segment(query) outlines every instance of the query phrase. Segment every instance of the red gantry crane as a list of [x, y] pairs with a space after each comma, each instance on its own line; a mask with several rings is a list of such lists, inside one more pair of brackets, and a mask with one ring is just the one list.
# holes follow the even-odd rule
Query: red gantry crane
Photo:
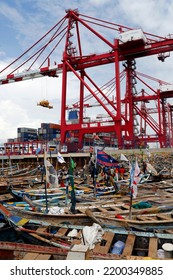
[[[173, 39], [171, 36], [163, 37], [144, 32], [140, 29], [134, 29], [81, 14], [76, 10], [67, 10], [65, 16], [42, 37], [36, 42], [20, 56], [7, 66], [1, 70], [0, 84], [3, 85], [11, 83], [45, 76], [54, 77], [62, 76], [61, 111], [61, 144], [66, 142], [68, 133], [77, 133], [79, 142], [82, 146], [85, 134], [110, 133], [114, 132], [119, 148], [134, 148], [147, 143], [159, 143], [161, 147], [173, 147], [173, 105], [169, 104], [168, 100], [173, 98], [173, 86], [169, 83], [163, 81], [137, 71], [137, 62], [141, 63], [142, 59], [156, 55], [158, 59], [162, 62], [168, 57], [173, 49]], [[76, 112], [76, 117], [73, 119], [68, 119], [68, 112]], [[106, 118], [92, 119], [96, 113], [106, 116]], [[86, 121], [85, 111], [89, 110], [89, 116]], [[67, 104], [71, 98], [76, 100], [71, 104]], [[57, 57], [61, 57], [60, 63], [56, 62]], [[36, 66], [36, 70], [32, 69]]]

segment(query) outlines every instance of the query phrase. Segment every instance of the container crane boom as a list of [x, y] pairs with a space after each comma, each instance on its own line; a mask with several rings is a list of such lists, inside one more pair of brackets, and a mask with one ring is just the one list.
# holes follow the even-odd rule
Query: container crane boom
[[18, 73], [10, 74], [6, 76], [2, 77], [0, 77], [0, 85], [9, 84], [15, 82], [23, 81], [31, 79], [33, 79], [46, 76], [53, 77], [58, 77], [62, 72], [62, 70], [61, 65], [56, 65], [56, 67], [48, 67], [50, 66], [39, 68], [41, 69], [25, 71]]

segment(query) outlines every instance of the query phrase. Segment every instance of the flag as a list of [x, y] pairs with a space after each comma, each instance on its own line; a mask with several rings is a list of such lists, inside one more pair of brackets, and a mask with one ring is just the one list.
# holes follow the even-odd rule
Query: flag
[[148, 148], [147, 147], [146, 152], [147, 156], [150, 157], [151, 155], [151, 154]]
[[55, 188], [59, 186], [58, 182], [58, 178], [57, 173], [55, 169], [51, 163], [49, 163], [51, 162], [47, 160], [46, 153], [44, 155], [44, 162], [46, 174], [46, 186], [49, 188]]
[[69, 174], [70, 181], [71, 187], [71, 193], [70, 191], [71, 197], [71, 206], [70, 211], [73, 213], [75, 213], [76, 209], [75, 211], [76, 203], [76, 197], [75, 193], [74, 182], [73, 169], [75, 168], [75, 164], [72, 158], [70, 158]]
[[125, 158], [125, 155], [121, 154], [120, 159], [122, 161], [129, 161], [126, 156]]
[[109, 167], [114, 167], [118, 166], [118, 161], [114, 158], [103, 151], [101, 150], [97, 150], [96, 161], [98, 164], [103, 165]]
[[51, 163], [46, 159], [45, 164], [46, 173], [46, 177], [47, 187], [52, 188], [58, 187], [59, 186], [58, 181], [57, 173], [55, 169]]
[[140, 172], [140, 170], [137, 159], [136, 160], [135, 164], [134, 177], [138, 177], [138, 176]]
[[71, 157], [70, 159], [70, 166], [73, 170], [75, 167], [75, 163]]
[[137, 194], [137, 184], [138, 184], [140, 180], [139, 173], [140, 175], [140, 170], [137, 159], [136, 158], [135, 165], [134, 164], [131, 166], [130, 175], [130, 186], [133, 197], [136, 198]]
[[72, 158], [70, 158], [69, 171], [69, 176], [72, 189], [73, 191], [74, 189], [74, 183], [73, 172], [74, 167], [75, 169], [75, 164]]
[[149, 163], [146, 163], [146, 168], [149, 173], [151, 173], [156, 176], [158, 175], [158, 173], [154, 167]]
[[37, 148], [36, 153], [37, 156], [41, 151], [41, 148]]
[[65, 161], [62, 155], [58, 152], [58, 157], [57, 155], [58, 162], [63, 163], [65, 163]]

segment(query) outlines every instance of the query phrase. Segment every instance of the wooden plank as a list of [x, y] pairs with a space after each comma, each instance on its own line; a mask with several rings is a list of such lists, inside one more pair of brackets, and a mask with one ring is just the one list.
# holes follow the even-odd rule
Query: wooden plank
[[60, 228], [57, 232], [57, 234], [61, 236], [65, 236], [68, 231], [68, 228]]
[[132, 254], [135, 241], [136, 237], [135, 235], [129, 234], [127, 237], [125, 247], [122, 254], [123, 257], [127, 256], [131, 256]]
[[146, 217], [144, 216], [136, 216], [136, 220], [138, 220], [145, 221], [146, 219]]
[[168, 215], [162, 214], [158, 214], [157, 217], [162, 220], [170, 220], [172, 218], [167, 216]]
[[85, 208], [81, 209], [83, 208], [78, 208], [80, 209], [77, 209], [80, 213], [85, 214], [86, 209]]
[[26, 253], [22, 260], [35, 260], [39, 254], [37, 253], [32, 253], [28, 252], [30, 253]]
[[149, 220], [147, 221], [152, 220], [156, 220], [155, 216], [151, 217], [153, 216], [148, 217], [150, 216], [137, 216], [136, 219], [138, 220], [145, 221]]
[[122, 205], [121, 208], [124, 209], [129, 210], [129, 205]]
[[157, 258], [157, 254], [158, 240], [158, 239], [154, 237], [149, 239], [149, 244], [148, 257], [153, 258]]
[[76, 238], [72, 239], [71, 244], [81, 244], [81, 242], [82, 230], [79, 230], [77, 234]]
[[108, 212], [107, 209], [106, 209], [102, 207], [97, 206], [97, 210], [99, 210], [101, 212]]
[[94, 253], [106, 254], [108, 253], [112, 243], [112, 241], [114, 237], [114, 233], [112, 232], [105, 232], [102, 238], [102, 240], [104, 240], [105, 240], [105, 243], [101, 242], [103, 243], [101, 243], [96, 244], [95, 248], [93, 250]]
[[50, 260], [51, 256], [50, 254], [38, 254], [36, 258], [34, 259], [37, 260]]
[[114, 206], [110, 206], [111, 209], [117, 211], [121, 211], [121, 208], [119, 207]]
[[165, 233], [172, 234], [173, 234], [173, 229], [167, 229], [166, 228]]
[[45, 232], [46, 230], [46, 228], [45, 227], [41, 228], [43, 227], [39, 227], [36, 231], [36, 232], [41, 233]]

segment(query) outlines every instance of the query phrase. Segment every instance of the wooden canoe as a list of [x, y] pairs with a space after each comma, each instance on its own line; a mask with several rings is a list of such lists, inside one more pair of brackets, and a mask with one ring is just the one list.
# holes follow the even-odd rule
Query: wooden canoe
[[26, 243], [29, 243], [39, 245], [44, 245], [57, 247], [62, 248], [69, 250], [71, 246], [70, 242], [63, 237], [56, 233], [58, 229], [55, 226], [50, 229], [50, 224], [36, 222], [32, 220], [28, 220], [28, 219], [24, 217], [20, 217], [12, 213], [2, 205], [0, 203], [0, 211], [4, 218], [13, 228]]
[[60, 259], [61, 260], [66, 259], [68, 252], [68, 251], [69, 250], [60, 248], [47, 246], [42, 246], [38, 245], [21, 243], [0, 241], [0, 260], [56, 260]]
[[45, 192], [45, 188], [33, 189], [25, 189], [19, 190], [11, 188], [10, 187], [10, 191], [13, 197], [18, 201], [22, 201], [24, 197], [25, 196], [32, 200], [43, 199], [45, 199], [47, 195], [47, 199], [55, 197], [61, 199], [65, 199], [65, 190], [57, 189], [59, 188], [53, 189], [47, 189]]
[[[132, 220], [128, 220], [129, 210], [129, 205], [125, 203], [126, 204], [115, 204], [110, 202], [106, 203], [101, 206], [99, 203], [91, 204], [82, 204], [80, 207], [79, 203], [76, 208], [76, 214], [70, 213], [69, 208], [65, 207], [62, 208], [63, 212], [57, 212], [57, 214], [49, 214], [56, 212], [51, 212], [46, 213], [45, 208], [35, 207], [29, 207], [26, 210], [21, 207], [9, 207], [10, 203], [6, 204], [10, 210], [16, 215], [30, 219], [34, 219], [38, 221], [45, 221], [53, 225], [65, 223], [72, 224], [90, 225], [92, 220], [97, 219], [98, 223], [105, 227], [129, 227], [137, 227], [143, 230], [147, 228], [154, 230], [156, 228], [169, 228], [173, 227], [172, 221], [172, 217], [170, 213], [173, 209], [173, 206], [169, 205], [168, 206], [162, 205], [155, 207], [148, 208], [144, 209], [132, 209]], [[147, 223], [144, 222], [146, 219]]]
[[[23, 259], [51, 259], [51, 256], [55, 256], [59, 259], [63, 259], [71, 253], [71, 258], [75, 254], [73, 246], [83, 244], [84, 238], [83, 238], [85, 226], [79, 225], [72, 225], [66, 224], [52, 227], [41, 224], [34, 224], [34, 222], [28, 221], [24, 218], [20, 218], [11, 214], [7, 209], [1, 206], [0, 209], [6, 218], [14, 227], [19, 234], [24, 233], [31, 236], [37, 241], [35, 245], [31, 247], [31, 238], [27, 239], [27, 244], [21, 245], [14, 243], [4, 242], [0, 242], [0, 255], [4, 253], [7, 259], [12, 259], [16, 253], [22, 251], [26, 253], [23, 257]], [[163, 244], [168, 242], [172, 244], [173, 229], [167, 233], [147, 232], [122, 230], [116, 229], [104, 229], [100, 241], [97, 241], [93, 249], [88, 248], [85, 255], [85, 259], [91, 260], [98, 259], [139, 259], [161, 259], [158, 255], [158, 250], [161, 249]], [[113, 250], [117, 242], [122, 242], [124, 245], [121, 251], [122, 252]], [[77, 234], [74, 236], [68, 233], [75, 229]], [[38, 240], [44, 242], [44, 246], [38, 244]], [[11, 256], [8, 255], [6, 250], [11, 251]], [[51, 249], [48, 249], [47, 245], [49, 245]], [[44, 254], [43, 252], [43, 248], [45, 248]], [[88, 246], [88, 243], [83, 245]], [[56, 250], [52, 249], [56, 248]]]
[[136, 215], [129, 218], [128, 217], [117, 214], [115, 217], [111, 217], [102, 213], [103, 214], [98, 214], [94, 213], [89, 210], [86, 210], [86, 214], [91, 218], [98, 223], [103, 227], [114, 228], [112, 227], [124, 228], [132, 230], [135, 229], [147, 231], [153, 231], [158, 230], [163, 231], [167, 229], [173, 229], [173, 216], [172, 212], [166, 213], [159, 213], [151, 215]]

